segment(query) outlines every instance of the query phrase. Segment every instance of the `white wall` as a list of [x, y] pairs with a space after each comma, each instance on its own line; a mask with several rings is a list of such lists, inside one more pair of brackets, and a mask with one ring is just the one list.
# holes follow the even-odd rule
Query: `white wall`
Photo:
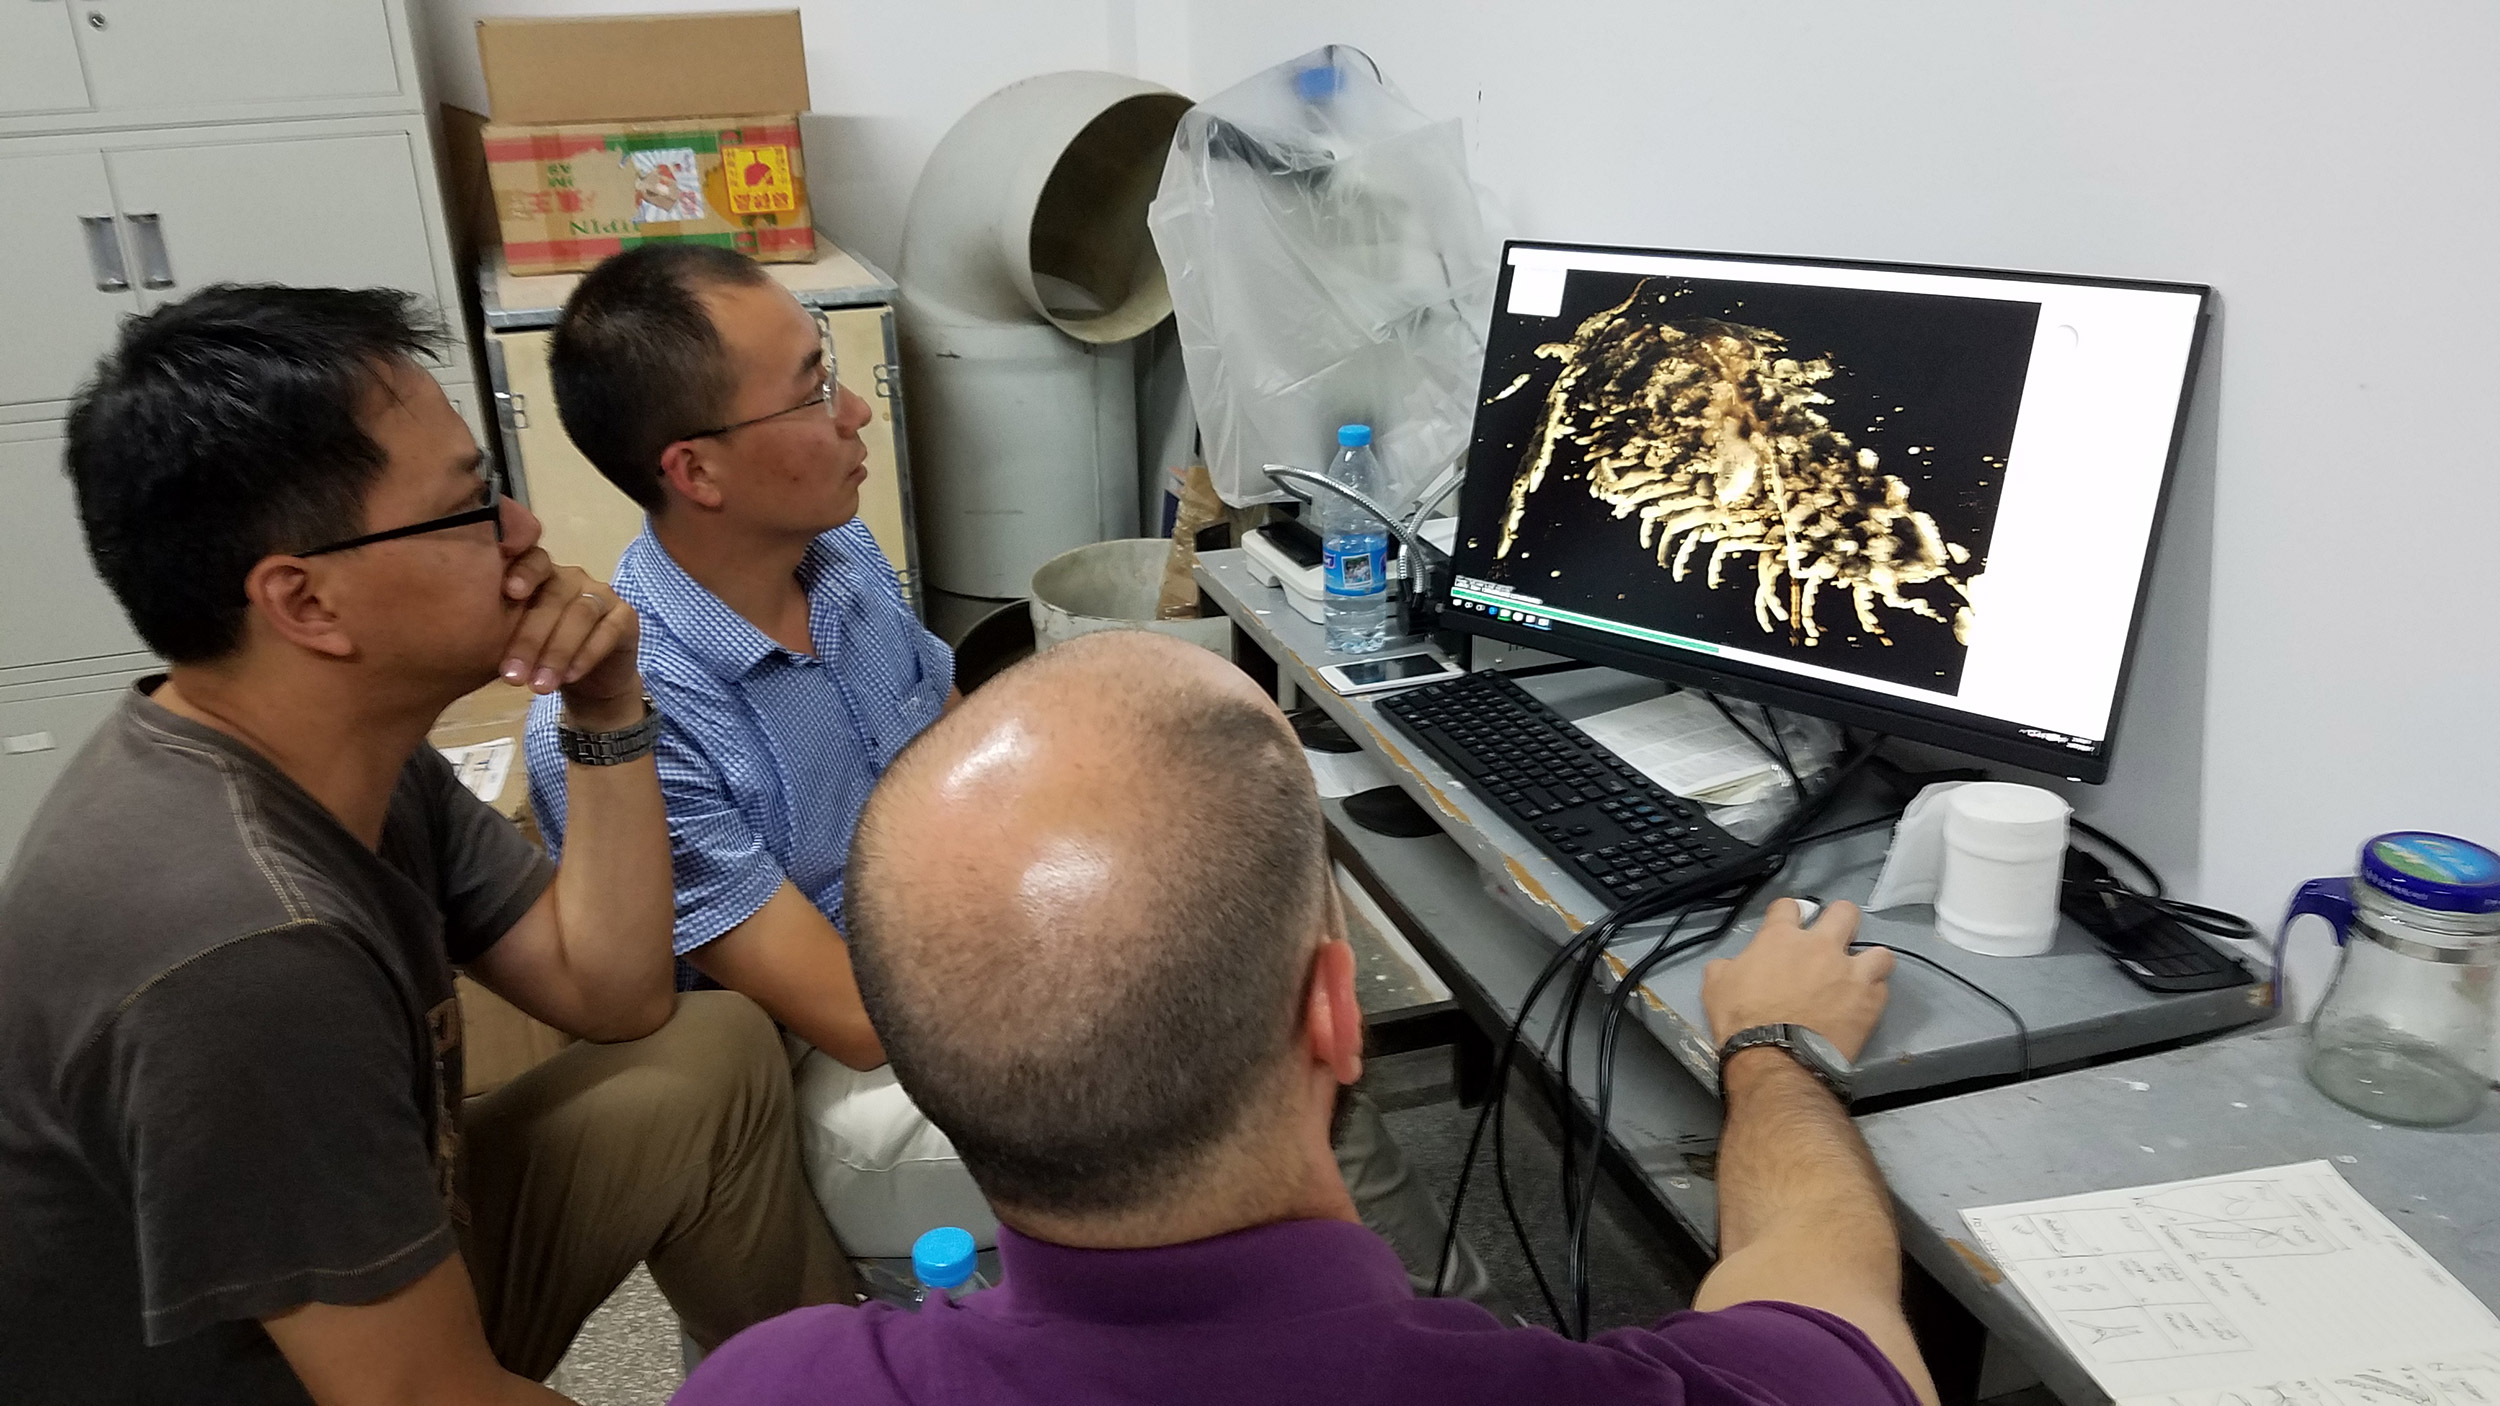
[[[2349, 869], [2359, 839], [2399, 825], [2445, 829], [2500, 843], [2500, 482], [2487, 377], [2500, 288], [2500, 8], [2482, 1], [2174, 0], [1789, 0], [1780, 6], [1664, 0], [1261, 0], [925, 0], [901, 6], [803, 0], [816, 102], [854, 140], [810, 156], [829, 229], [890, 267], [911, 180], [935, 140], [970, 103], [1011, 79], [1070, 66], [1130, 70], [1199, 96], [1328, 41], [1365, 48], [1422, 108], [1467, 120], [1479, 176], [1507, 200], [1521, 235], [2209, 281], [2221, 294], [2113, 779], [2087, 806], [2165, 865], [2179, 888], [2271, 923], [2297, 878]], [[687, 0], [434, 0], [438, 78], [451, 98], [479, 103], [468, 23], [475, 14], [688, 7]]]

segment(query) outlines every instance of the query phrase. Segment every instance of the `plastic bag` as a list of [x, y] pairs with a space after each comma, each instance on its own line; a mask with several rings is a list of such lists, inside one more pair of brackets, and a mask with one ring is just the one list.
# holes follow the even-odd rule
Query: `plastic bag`
[[1184, 115], [1147, 219], [1170, 284], [1190, 389], [1214, 485], [1235, 506], [1284, 498], [1261, 469], [1268, 461], [1324, 469], [1341, 423], [1370, 423], [1394, 508], [1462, 454], [1468, 444], [1500, 251], [1467, 168], [1461, 124], [1432, 121], [1407, 103], [1359, 50], [1331, 46], [1254, 76]]

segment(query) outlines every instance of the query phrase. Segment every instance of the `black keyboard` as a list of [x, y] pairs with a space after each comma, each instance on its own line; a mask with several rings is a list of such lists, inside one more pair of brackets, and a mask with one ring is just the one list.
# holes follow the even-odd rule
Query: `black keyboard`
[[1489, 671], [1399, 692], [1381, 702], [1381, 711], [1398, 728], [1509, 813], [1540, 849], [1618, 903], [1747, 859], [1751, 849], [1704, 819], [1698, 806], [1665, 791], [1508, 678]]

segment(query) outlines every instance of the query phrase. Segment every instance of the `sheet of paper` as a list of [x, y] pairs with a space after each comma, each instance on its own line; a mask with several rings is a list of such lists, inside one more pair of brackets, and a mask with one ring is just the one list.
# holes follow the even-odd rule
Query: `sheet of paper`
[[1699, 693], [1677, 692], [1576, 720], [1576, 726], [1671, 792], [1689, 798], [1709, 796], [1773, 774], [1777, 768]]
[[2323, 1161], [2318, 1161], [2213, 1177], [1962, 1212], [1964, 1220], [1990, 1256], [2100, 1385], [2122, 1406], [2490, 1406], [2500, 1402], [2500, 1319]]
[[1368, 751], [1341, 753], [1324, 752], [1305, 748], [1304, 754], [1313, 774], [1319, 794], [1324, 797], [1338, 798], [1393, 784], [1393, 779], [1385, 764]]
[[516, 747], [514, 739], [502, 738], [471, 745], [439, 749], [452, 765], [462, 784], [483, 803], [493, 804], [501, 794], [509, 776]]

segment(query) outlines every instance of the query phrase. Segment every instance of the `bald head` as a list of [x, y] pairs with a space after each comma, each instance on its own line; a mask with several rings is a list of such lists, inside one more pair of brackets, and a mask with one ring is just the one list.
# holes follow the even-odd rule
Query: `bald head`
[[1167, 1192], [1254, 1119], [1260, 1096], [1287, 1064], [1311, 956], [1329, 927], [1323, 823], [1307, 768], [1282, 714], [1241, 672], [1213, 654], [1146, 631], [1081, 636], [1001, 675], [919, 739], [887, 773], [863, 815], [850, 861], [846, 926], [864, 999], [903, 1086], [951, 1139], [986, 1192], [1003, 1206], [1063, 1215], [1123, 1212]]

